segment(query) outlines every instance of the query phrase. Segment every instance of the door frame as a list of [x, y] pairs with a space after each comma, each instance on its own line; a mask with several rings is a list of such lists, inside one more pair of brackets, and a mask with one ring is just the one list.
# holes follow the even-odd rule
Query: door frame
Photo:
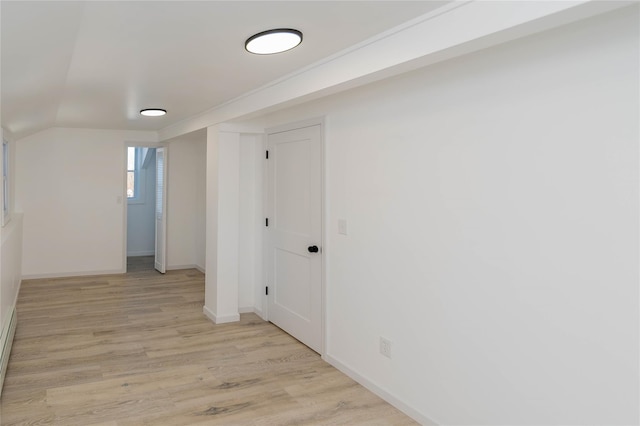
[[[268, 135], [320, 125], [321, 163], [321, 242], [320, 258], [321, 266], [321, 308], [321, 342], [320, 355], [324, 360], [326, 352], [327, 313], [326, 304], [326, 280], [328, 265], [326, 253], [328, 249], [326, 219], [328, 215], [326, 197], [327, 178], [326, 165], [326, 128], [327, 120], [325, 116], [320, 116], [267, 128], [264, 130], [263, 151], [268, 150]], [[266, 156], [262, 158], [264, 162], [263, 173], [263, 208], [264, 216], [267, 217], [269, 204], [271, 200], [271, 195], [269, 191], [269, 161]], [[268, 285], [268, 249], [270, 243], [268, 228], [263, 227], [263, 245], [262, 249], [263, 267], [263, 289]], [[263, 290], [262, 295], [262, 307], [265, 320], [269, 321], [268, 302], [268, 297]]]
[[[125, 141], [123, 148], [123, 157], [121, 175], [123, 180], [122, 187], [122, 192], [118, 200], [123, 206], [122, 210], [123, 214], [123, 239], [122, 243], [123, 251], [121, 272], [126, 273], [127, 271], [127, 240], [128, 234], [127, 230], [128, 226], [128, 212], [127, 189], [127, 152], [129, 147], [163, 148], [168, 149], [168, 143], [147, 142]], [[167, 186], [167, 194], [168, 192], [168, 184]]]

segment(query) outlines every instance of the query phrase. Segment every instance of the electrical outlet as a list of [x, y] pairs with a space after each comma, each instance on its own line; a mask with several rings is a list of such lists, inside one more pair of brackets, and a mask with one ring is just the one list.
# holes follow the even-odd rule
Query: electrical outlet
[[380, 337], [380, 353], [384, 356], [390, 358], [391, 358], [391, 350], [392, 342], [386, 338]]

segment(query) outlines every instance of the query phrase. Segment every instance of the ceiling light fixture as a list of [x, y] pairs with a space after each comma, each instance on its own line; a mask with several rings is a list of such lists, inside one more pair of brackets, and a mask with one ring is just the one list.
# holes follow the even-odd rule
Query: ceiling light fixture
[[265, 55], [280, 53], [292, 49], [297, 46], [302, 42], [303, 35], [300, 31], [293, 29], [273, 29], [255, 34], [245, 41], [245, 48], [248, 52], [256, 54]]
[[166, 114], [166, 110], [162, 109], [154, 108], [150, 108], [148, 109], [144, 109], [140, 111], [140, 115], [152, 117], [162, 116]]

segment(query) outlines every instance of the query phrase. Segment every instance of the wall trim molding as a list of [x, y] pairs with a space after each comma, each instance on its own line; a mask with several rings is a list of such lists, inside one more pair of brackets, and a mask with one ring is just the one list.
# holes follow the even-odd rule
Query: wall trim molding
[[322, 137], [324, 137], [324, 130], [325, 126], [326, 116], [319, 116], [293, 122], [270, 127], [264, 130], [264, 134], [269, 135], [288, 131], [300, 129], [313, 126], [320, 125], [322, 132]]
[[137, 251], [129, 252], [127, 253], [127, 257], [134, 257], [147, 256], [154, 255], [155, 253], [155, 251], [149, 250], [145, 251]]
[[185, 265], [175, 265], [167, 266], [166, 269], [167, 271], [172, 270], [177, 270], [194, 269], [198, 270], [203, 273], [204, 273], [204, 269], [201, 267], [195, 264], [189, 264]]
[[386, 390], [372, 381], [361, 375], [348, 366], [329, 354], [325, 353], [322, 357], [325, 361], [363, 386], [422, 425], [427, 426], [436, 426], [440, 424], [427, 416], [421, 413]]
[[211, 320], [214, 324], [220, 324], [232, 322], [236, 322], [240, 320], [240, 316], [239, 313], [230, 315], [217, 315], [204, 305], [203, 310], [204, 315]]
[[[22, 275], [21, 280], [41, 279], [56, 278], [62, 278], [73, 277], [90, 276], [117, 275], [127, 273], [126, 269], [113, 269], [115, 270], [96, 271], [74, 272], [52, 273]], [[205, 273], [204, 269], [197, 265], [191, 264], [193, 265], [178, 265], [168, 266], [166, 270], [196, 269], [203, 273]]]
[[[201, 113], [160, 129], [158, 133], [158, 140], [166, 140], [221, 123], [233, 121], [241, 117], [248, 118], [316, 99], [456, 57], [603, 13], [632, 4], [628, 1], [591, 1], [583, 0], [568, 2], [482, 2], [463, 0], [447, 4], [336, 53]], [[417, 39], [425, 41], [421, 43], [412, 42]]]
[[114, 275], [122, 274], [126, 273], [126, 269], [113, 269], [115, 270], [94, 271], [70, 272], [56, 273], [34, 274], [23, 275], [20, 279], [24, 280], [38, 279], [57, 278], [75, 277], [86, 276]]

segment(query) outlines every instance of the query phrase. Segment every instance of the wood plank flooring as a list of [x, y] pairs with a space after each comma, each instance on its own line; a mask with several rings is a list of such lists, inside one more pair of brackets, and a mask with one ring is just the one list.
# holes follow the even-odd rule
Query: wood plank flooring
[[171, 271], [164, 275], [141, 267], [129, 269], [128, 274], [118, 275], [23, 281], [18, 302], [18, 326], [0, 404], [0, 424], [5, 425], [271, 425], [334, 424], [399, 425], [415, 424], [412, 420], [320, 359], [318, 355], [273, 325], [252, 314], [243, 314], [239, 323], [215, 325], [203, 315], [204, 275], [195, 270]]
[[127, 272], [138, 272], [149, 271], [154, 270], [155, 256], [152, 255], [148, 256], [139, 256], [127, 257]]

